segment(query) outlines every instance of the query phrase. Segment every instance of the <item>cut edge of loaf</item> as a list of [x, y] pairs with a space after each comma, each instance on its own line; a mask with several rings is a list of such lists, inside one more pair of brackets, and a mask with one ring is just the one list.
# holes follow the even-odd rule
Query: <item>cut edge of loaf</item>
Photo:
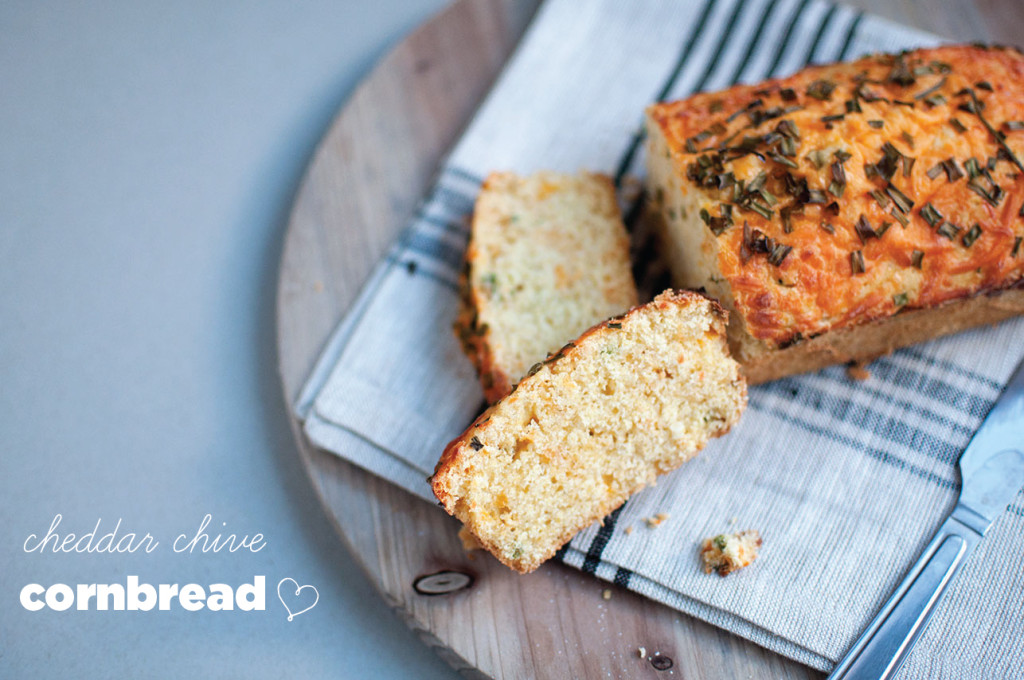
[[[597, 325], [524, 377], [513, 392], [480, 415], [468, 429], [445, 448], [431, 481], [433, 491], [446, 510], [463, 522], [479, 543], [509, 567], [524, 574], [535, 569], [578, 532], [621, 505], [631, 495], [694, 456], [712, 438], [726, 434], [737, 421], [746, 403], [746, 385], [737, 363], [729, 355], [725, 339], [726, 313], [716, 301], [693, 291], [667, 291], [645, 305]], [[651, 408], [662, 419], [650, 418], [652, 431], [667, 444], [651, 447], [650, 459], [636, 451], [622, 452], [646, 442], [636, 432], [636, 423], [622, 442], [614, 438], [614, 432], [594, 431], [593, 422], [608, 423], [604, 416], [584, 414], [588, 408], [615, 410], [614, 397], [586, 399], [608, 388], [608, 382], [590, 389], [565, 387], [575, 382], [566, 376], [582, 373], [581, 362], [601, 362], [600, 353], [618, 351], [633, 341], [619, 333], [635, 334], [644, 329], [655, 335], [661, 330], [683, 351], [673, 359], [682, 372], [699, 368], [700, 381], [664, 374], [667, 383], [686, 396], [670, 400], [673, 413], [661, 414], [665, 404], [648, 395], [651, 405], [629, 401], [629, 417], [643, 418], [638, 409]], [[586, 495], [587, 507], [582, 509], [574, 495], [571, 503], [560, 493], [535, 492], [540, 496], [521, 495], [512, 486], [497, 490], [508, 474], [477, 487], [466, 481], [478, 472], [486, 477], [488, 464], [505, 472], [521, 455], [526, 462], [517, 469], [567, 476], [552, 483], [559, 492], [574, 493], [594, 487], [598, 478], [605, 487], [601, 494]], [[539, 499], [572, 508], [578, 514], [537, 537], [522, 527], [522, 541], [509, 543], [507, 525], [490, 517], [496, 513], [519, 513]], [[552, 395], [568, 397], [561, 407], [571, 421], [562, 439], [547, 436], [538, 424]], [[616, 452], [614, 463], [630, 467], [622, 482], [607, 472], [606, 460], [572, 459], [587, 445], [601, 453]], [[653, 324], [653, 317], [676, 305], [676, 328]], [[509, 426], [509, 420], [527, 407], [532, 417], [525, 423]], [[617, 365], [627, 367], [626, 374], [636, 374], [636, 355], [626, 364], [627, 353]], [[548, 478], [530, 477], [539, 489], [548, 483]], [[611, 446], [593, 442], [607, 436]], [[690, 335], [689, 324], [704, 330]], [[479, 501], [493, 496], [499, 500], [484, 504]], [[634, 381], [650, 391], [649, 382]], [[491, 442], [497, 436], [505, 448]], [[559, 387], [565, 388], [570, 394], [560, 394]], [[644, 338], [649, 344], [661, 339]], [[598, 370], [597, 375], [612, 380]], [[621, 387], [612, 381], [614, 391]]]
[[[629, 239], [619, 211], [612, 179], [605, 174], [584, 171], [574, 174], [540, 171], [521, 176], [511, 172], [492, 172], [484, 181], [476, 203], [460, 283], [459, 307], [453, 328], [466, 354], [476, 369], [488, 404], [509, 393], [516, 381], [535, 363], [601, 319], [624, 312], [639, 303], [629, 257]], [[500, 291], [498, 278], [515, 275], [507, 262], [494, 262], [502, 231], [511, 230], [517, 225], [493, 223], [517, 218], [503, 213], [502, 199], [519, 206], [535, 222], [518, 238], [509, 238], [520, 248], [531, 242], [531, 228], [546, 246], [541, 252], [530, 253], [532, 269], [546, 277], [550, 269], [555, 280], [533, 287], [543, 288], [548, 304], [571, 303], [572, 307], [567, 313], [549, 315], [567, 324], [566, 333], [557, 333], [551, 319], [527, 318], [511, 326], [529, 329], [529, 336], [518, 336], [502, 322], [501, 314], [515, 313], [522, 300], [491, 299]], [[578, 201], [579, 215], [562, 205], [557, 211], [544, 204], [553, 197]], [[567, 256], [549, 268], [542, 260], [553, 253]], [[580, 257], [584, 247], [593, 245], [602, 257]], [[572, 222], [574, 230], [550, 229], [554, 221]], [[530, 352], [517, 351], [522, 343], [538, 345]], [[590, 235], [585, 244], [572, 243], [579, 238], [574, 233]], [[595, 279], [582, 288], [571, 281]], [[528, 306], [529, 311], [540, 307], [539, 300]], [[559, 242], [550, 242], [553, 234]]]

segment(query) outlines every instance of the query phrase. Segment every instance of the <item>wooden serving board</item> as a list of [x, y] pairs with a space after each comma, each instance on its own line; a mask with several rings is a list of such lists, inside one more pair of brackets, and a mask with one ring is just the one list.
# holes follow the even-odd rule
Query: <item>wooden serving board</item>
[[[457, 538], [458, 523], [439, 509], [309, 443], [293, 416], [292, 421], [300, 455], [324, 507], [344, 541], [390, 605], [446, 660], [468, 677], [523, 678], [650, 678], [670, 675], [695, 680], [705, 678], [818, 678], [820, 674], [700, 621], [569, 568], [552, 563], [527, 576], [517, 575], [486, 555], [469, 558]], [[297, 196], [284, 242], [278, 292], [278, 342], [280, 370], [287, 403], [293, 403], [321, 348], [354, 299], [372, 267], [390, 245], [434, 180], [435, 170], [497, 74], [536, 9], [537, 0], [459, 0], [408, 37], [377, 66], [342, 109], [316, 151]], [[853, 4], [890, 18], [963, 41], [980, 40], [1012, 44], [1024, 31], [1024, 15], [1016, 0], [949, 2], [942, 0], [859, 0]], [[423, 595], [413, 586], [418, 577], [450, 568], [473, 576], [472, 586], [447, 595]], [[639, 658], [638, 647], [647, 649], [647, 659]]]

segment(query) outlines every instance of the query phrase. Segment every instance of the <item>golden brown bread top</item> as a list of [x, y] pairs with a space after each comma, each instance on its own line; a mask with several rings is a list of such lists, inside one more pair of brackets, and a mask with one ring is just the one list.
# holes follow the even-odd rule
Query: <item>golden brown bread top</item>
[[971, 46], [949, 46], [895, 55], [876, 55], [851, 63], [809, 68], [791, 77], [652, 106], [648, 115], [665, 135], [684, 191], [703, 191], [708, 198], [702, 219], [718, 236], [718, 269], [727, 281], [750, 334], [776, 347], [829, 330], [890, 316], [904, 309], [924, 307], [1020, 284], [1024, 270], [1024, 216], [1024, 165], [1024, 55], [1012, 49]]

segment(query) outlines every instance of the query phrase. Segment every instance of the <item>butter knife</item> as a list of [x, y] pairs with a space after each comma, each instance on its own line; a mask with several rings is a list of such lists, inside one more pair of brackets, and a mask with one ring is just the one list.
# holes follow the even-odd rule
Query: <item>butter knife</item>
[[938, 530], [906, 577], [851, 649], [829, 676], [829, 680], [847, 680], [888, 679], [896, 674], [911, 648], [925, 628], [937, 604], [968, 557], [994, 522], [1014, 499], [1024, 483], [1024, 361], [1023, 360], [959, 460], [962, 486], [957, 505]]

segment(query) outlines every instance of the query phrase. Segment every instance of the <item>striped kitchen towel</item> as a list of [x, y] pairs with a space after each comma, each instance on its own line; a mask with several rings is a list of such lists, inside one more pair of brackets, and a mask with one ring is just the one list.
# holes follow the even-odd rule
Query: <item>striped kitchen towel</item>
[[[873, 363], [869, 381], [852, 382], [839, 367], [751, 388], [748, 412], [728, 436], [711, 443], [701, 455], [575, 538], [558, 554], [561, 561], [711, 622], [821, 670], [836, 662], [885, 599], [954, 503], [959, 484], [955, 462], [1024, 353], [1024, 319], [895, 352]], [[506, 68], [447, 161], [436, 185], [331, 338], [295, 407], [311, 441], [433, 502], [426, 480], [446, 442], [463, 430], [483, 405], [479, 386], [450, 329], [457, 306], [457, 278], [467, 238], [466, 220], [483, 177], [492, 169], [519, 171], [591, 169], [623, 178], [642, 175], [641, 112], [648, 103], [792, 72], [808, 64], [937, 43], [938, 39], [841, 6], [813, 0], [546, 0]], [[904, 678], [1019, 677], [1024, 661], [1024, 501], [1019, 496], [975, 553], [902, 671]], [[759, 528], [766, 542], [756, 566], [723, 580], [702, 574], [695, 548], [701, 538], [730, 529]], [[668, 514], [657, 530], [648, 529], [642, 518]]]

